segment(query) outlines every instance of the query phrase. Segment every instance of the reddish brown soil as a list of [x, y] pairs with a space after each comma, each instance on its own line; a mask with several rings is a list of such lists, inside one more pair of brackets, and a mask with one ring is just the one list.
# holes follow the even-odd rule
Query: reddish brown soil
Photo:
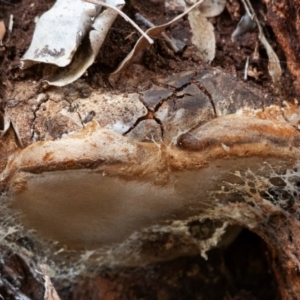
[[[184, 257], [173, 261], [142, 268], [104, 269], [91, 279], [82, 279], [77, 282], [70, 282], [64, 287], [57, 281], [56, 286], [63, 299], [227, 299], [278, 299], [275, 281], [271, 272], [268, 259], [268, 252], [263, 242], [254, 234], [244, 231], [236, 241], [226, 250], [211, 251], [207, 262], [199, 256], [193, 257]], [[27, 79], [38, 80], [43, 77], [43, 70], [39, 65], [27, 70], [19, 70], [20, 59], [30, 44], [35, 25], [34, 18], [51, 7], [53, 0], [0, 0], [0, 20], [4, 20], [7, 28], [10, 14], [14, 15], [14, 27], [10, 36], [6, 35], [3, 46], [0, 46], [0, 96], [3, 108], [5, 104], [3, 99], [4, 91], [15, 81]], [[239, 3], [234, 0], [228, 2], [226, 10], [218, 17], [212, 19], [217, 39], [217, 55], [211, 66], [224, 69], [234, 76], [243, 77], [245, 62], [248, 55], [252, 67], [256, 69], [257, 76], [248, 79], [251, 84], [255, 83], [271, 91], [272, 83], [267, 71], [267, 56], [264, 49], [259, 45], [259, 59], [253, 60], [253, 54], [256, 44], [257, 31], [246, 33], [238, 44], [231, 41], [231, 35], [240, 17], [244, 13]], [[85, 79], [92, 88], [102, 87], [112, 89], [107, 79], [109, 73], [115, 69], [132, 48], [139, 36], [128, 23], [119, 17], [110, 31], [94, 65], [89, 70]], [[168, 74], [192, 68], [200, 68], [204, 65], [195, 53], [195, 47], [188, 45], [183, 53], [175, 54], [168, 49], [164, 41], [160, 39], [146, 51], [143, 62], [146, 67], [157, 74]], [[36, 285], [42, 283], [34, 280], [27, 266], [20, 267], [20, 259], [3, 256], [1, 262], [0, 295], [6, 299], [16, 299], [9, 286], [14, 286], [32, 299], [41, 299]], [[130, 0], [124, 10], [132, 19], [135, 12], [140, 12], [156, 24], [163, 23], [166, 18], [162, 2]], [[188, 34], [188, 22], [185, 18], [169, 28], [168, 33], [179, 39]], [[265, 30], [281, 61], [285, 62], [285, 57], [275, 42], [271, 29], [266, 25]], [[292, 84], [288, 72], [284, 72], [285, 95], [293, 96]], [[12, 280], [10, 274], [17, 274], [21, 279], [17, 282]], [[258, 9], [263, 16], [264, 7], [258, 3]]]

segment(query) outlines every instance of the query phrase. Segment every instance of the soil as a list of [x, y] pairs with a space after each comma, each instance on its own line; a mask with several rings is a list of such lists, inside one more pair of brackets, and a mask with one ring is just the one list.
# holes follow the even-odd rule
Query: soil
[[[245, 230], [228, 249], [210, 251], [207, 262], [199, 256], [191, 257], [183, 257], [173, 261], [154, 265], [143, 268], [104, 269], [91, 276], [84, 276], [76, 282], [69, 282], [67, 286], [62, 286], [60, 282], [54, 283], [62, 299], [227, 299], [279, 299], [278, 293], [268, 258], [270, 254], [263, 241], [255, 235]], [[5, 108], [4, 90], [11, 87], [15, 81], [27, 79], [38, 81], [43, 77], [43, 67], [38, 65], [22, 71], [19, 67], [21, 57], [29, 47], [35, 25], [34, 19], [53, 5], [54, 0], [0, 0], [0, 21], [4, 20], [7, 29], [11, 14], [14, 20], [12, 33], [7, 33], [0, 48], [0, 88], [1, 108]], [[225, 11], [219, 16], [211, 19], [215, 27], [217, 46], [216, 57], [210, 66], [222, 69], [233, 76], [243, 78], [247, 56], [254, 75], [247, 78], [248, 82], [272, 93], [272, 83], [267, 70], [267, 56], [263, 47], [257, 44], [257, 30], [247, 33], [237, 42], [231, 42], [231, 35], [244, 12], [240, 2], [233, 0], [227, 2]], [[132, 48], [140, 35], [129, 24], [119, 16], [110, 31], [96, 61], [89, 69], [83, 79], [92, 88], [100, 88], [110, 90], [129, 90], [123, 85], [112, 87], [108, 80], [109, 73], [116, 69]], [[159, 39], [146, 52], [143, 58], [143, 64], [150, 73], [146, 74], [165, 75], [190, 69], [199, 70], [207, 65], [202, 62], [190, 40], [190, 32], [187, 19], [184, 18], [166, 30], [168, 34], [178, 39], [185, 39], [186, 46], [183, 52], [175, 54], [170, 50], [163, 39]], [[30, 265], [25, 263], [20, 267], [20, 257], [6, 254], [1, 259], [1, 274], [4, 279], [0, 279], [0, 299], [15, 299], [14, 287], [19, 289], [31, 299], [41, 299], [42, 280], [36, 280], [32, 273]], [[127, 2], [124, 12], [134, 19], [135, 12], [139, 12], [155, 24], [160, 24], [173, 17], [165, 13], [163, 1], [146, 0], [142, 1], [132, 0]], [[284, 63], [285, 59], [284, 54], [276, 43], [271, 29], [266, 23], [264, 29], [273, 48], [278, 55], [284, 69], [282, 94], [288, 99], [294, 97], [293, 83]], [[259, 12], [258, 16], [262, 21], [265, 8], [261, 2], [257, 2], [255, 9]], [[12, 273], [22, 278], [17, 282], [12, 280]], [[258, 57], [253, 56], [256, 50]], [[135, 89], [134, 84], [130, 88]]]

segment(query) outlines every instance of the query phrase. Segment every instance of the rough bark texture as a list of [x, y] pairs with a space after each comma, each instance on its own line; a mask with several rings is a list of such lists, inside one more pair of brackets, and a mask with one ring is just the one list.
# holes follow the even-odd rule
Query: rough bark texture
[[300, 92], [300, 87], [299, 83], [300, 77], [300, 58], [299, 54], [300, 34], [300, 5], [298, 1], [273, 1], [265, 0], [266, 5], [267, 9], [267, 19], [270, 26], [271, 26], [277, 40], [285, 55], [286, 59], [287, 66], [290, 72], [294, 78], [294, 87], [297, 92], [298, 96]]

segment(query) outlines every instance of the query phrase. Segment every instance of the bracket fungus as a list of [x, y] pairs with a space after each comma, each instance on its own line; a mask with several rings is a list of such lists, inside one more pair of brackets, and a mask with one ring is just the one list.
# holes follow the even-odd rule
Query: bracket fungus
[[[0, 299], [30, 299], [54, 298], [69, 299], [184, 299], [188, 298], [227, 299], [298, 299], [300, 291], [299, 277], [300, 263], [299, 253], [300, 141], [300, 111], [298, 102], [296, 44], [296, 6], [285, 3], [279, 6], [266, 0], [252, 3], [248, 0], [104, 0], [0, 1], [1, 20], [0, 25], [0, 213]], [[285, 60], [290, 74], [282, 68]], [[135, 16], [137, 24], [130, 20]]]
[[[24, 147], [15, 146], [5, 157], [1, 157], [1, 187], [13, 210], [21, 212], [15, 217], [25, 228], [34, 229], [40, 237], [60, 242], [72, 249], [101, 250], [101, 262], [128, 265], [143, 265], [153, 262], [168, 260], [182, 255], [200, 253], [204, 258], [208, 250], [230, 244], [242, 228], [248, 228], [263, 238], [272, 250], [279, 264], [273, 266], [277, 280], [283, 280], [284, 276], [291, 276], [291, 281], [286, 282], [281, 292], [284, 296], [293, 284], [293, 291], [299, 291], [294, 277], [289, 275], [297, 261], [293, 253], [298, 244], [287, 241], [289, 236], [295, 237], [299, 232], [299, 214], [298, 203], [300, 179], [298, 161], [300, 157], [300, 135], [298, 130], [299, 112], [292, 104], [283, 104], [274, 97], [270, 99], [259, 90], [217, 70], [207, 69], [200, 72], [192, 71], [175, 74], [166, 78], [161, 78], [146, 91], [136, 94], [112, 95], [91, 91], [86, 98], [74, 97], [71, 104], [63, 99], [69, 96], [63, 88], [50, 88], [46, 93], [35, 98], [27, 97], [24, 90], [28, 85], [17, 84], [12, 94], [8, 96], [8, 104], [20, 101], [12, 110], [7, 107], [6, 114], [13, 124]], [[143, 245], [159, 235], [175, 235], [178, 245], [158, 247], [153, 253]], [[197, 221], [209, 234], [194, 235], [190, 226]], [[93, 106], [93, 116], [85, 122], [81, 122], [89, 113]], [[24, 105], [34, 112], [33, 117], [24, 111]], [[54, 121], [56, 126], [50, 135], [46, 135]], [[278, 242], [280, 238], [287, 243]]]

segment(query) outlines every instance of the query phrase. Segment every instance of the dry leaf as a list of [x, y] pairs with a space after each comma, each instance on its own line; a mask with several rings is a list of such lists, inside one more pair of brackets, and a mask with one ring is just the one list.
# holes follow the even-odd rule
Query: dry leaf
[[269, 59], [268, 66], [269, 73], [272, 79], [274, 85], [274, 89], [276, 90], [280, 90], [282, 72], [279, 60], [277, 55], [267, 40], [263, 32], [263, 30], [258, 20], [254, 10], [251, 4], [248, 0], [242, 0], [243, 4], [248, 15], [255, 21], [257, 25], [259, 30], [259, 34], [258, 38], [265, 48]]
[[[73, 59], [70, 65], [62, 69], [58, 69], [56, 73], [47, 81], [50, 85], [59, 86], [63, 86], [73, 82], [77, 79], [81, 77], [87, 69], [94, 61], [105, 39], [108, 32], [119, 13], [111, 9], [107, 9], [96, 18], [88, 35], [89, 38], [84, 40], [80, 46]], [[126, 3], [122, 0], [113, 0], [114, 4], [119, 7], [124, 5]]]
[[204, 0], [201, 4], [198, 9], [194, 10], [189, 13], [189, 20], [193, 36], [192, 37], [192, 42], [198, 49], [198, 53], [202, 60], [209, 63], [214, 59], [215, 55], [216, 41], [214, 32], [214, 28], [210, 21], [207, 20], [207, 17], [213, 17], [219, 15], [224, 10], [226, 2], [225, 0], [213, 1], [215, 0]]
[[[101, 6], [96, 5], [79, 0], [57, 0], [54, 6], [39, 19], [36, 27], [31, 45], [25, 54], [22, 59], [21, 65], [24, 69], [38, 63], [44, 63], [53, 65], [58, 67], [52, 67], [50, 78], [47, 80], [48, 84], [58, 86], [63, 86], [71, 83], [83, 75], [89, 66], [93, 63], [98, 52], [101, 47], [108, 32], [118, 13], [111, 9], [106, 9], [100, 15], [99, 13]], [[125, 0], [110, 0], [105, 3], [120, 9], [125, 4]], [[48, 32], [47, 36], [44, 32]]]
[[80, 0], [57, 0], [53, 7], [41, 16], [38, 21], [36, 26], [31, 44], [29, 48], [22, 58], [21, 67], [26, 68], [38, 63], [47, 63], [62, 67], [69, 65], [76, 51], [84, 37], [90, 28], [99, 11], [99, 8], [92, 4], [86, 3]]
[[279, 60], [277, 55], [265, 37], [262, 30], [260, 25], [258, 25], [259, 27], [259, 38], [261, 42], [264, 46], [267, 52], [269, 60], [268, 67], [269, 73], [271, 77], [274, 84], [275, 89], [280, 89], [282, 72]]
[[165, 8], [167, 12], [170, 12], [174, 13], [179, 12], [181, 13], [185, 11], [186, 5], [184, 0], [166, 0], [165, 3]]
[[[109, 80], [111, 84], [115, 84], [119, 78], [121, 74], [121, 72], [127, 68], [133, 61], [135, 61], [139, 60], [141, 56], [142, 56], [144, 51], [149, 45], [148, 41], [142, 36], [137, 42], [135, 46], [132, 50], [122, 62], [117, 69], [117, 70], [110, 74], [109, 79]], [[179, 15], [175, 18], [169, 22], [149, 29], [145, 33], [153, 39], [159, 37], [164, 30], [169, 26], [187, 14], [203, 2], [203, 0], [199, 1], [193, 5], [183, 13]]]
[[199, 7], [199, 9], [204, 16], [207, 17], [213, 17], [217, 16], [222, 13], [224, 9], [226, 4], [226, 0], [217, 0], [219, 1], [211, 0], [204, 0], [202, 4]]
[[215, 56], [216, 40], [215, 41], [214, 27], [199, 10], [194, 10], [190, 12], [188, 17], [193, 35], [192, 38], [192, 43], [198, 48], [199, 54], [202, 60], [209, 63], [213, 60]]
[[252, 30], [256, 27], [256, 22], [252, 20], [252, 18], [246, 13], [240, 20], [236, 28], [232, 34], [231, 39], [234, 42], [239, 40], [240, 36], [241, 36], [245, 33]]

